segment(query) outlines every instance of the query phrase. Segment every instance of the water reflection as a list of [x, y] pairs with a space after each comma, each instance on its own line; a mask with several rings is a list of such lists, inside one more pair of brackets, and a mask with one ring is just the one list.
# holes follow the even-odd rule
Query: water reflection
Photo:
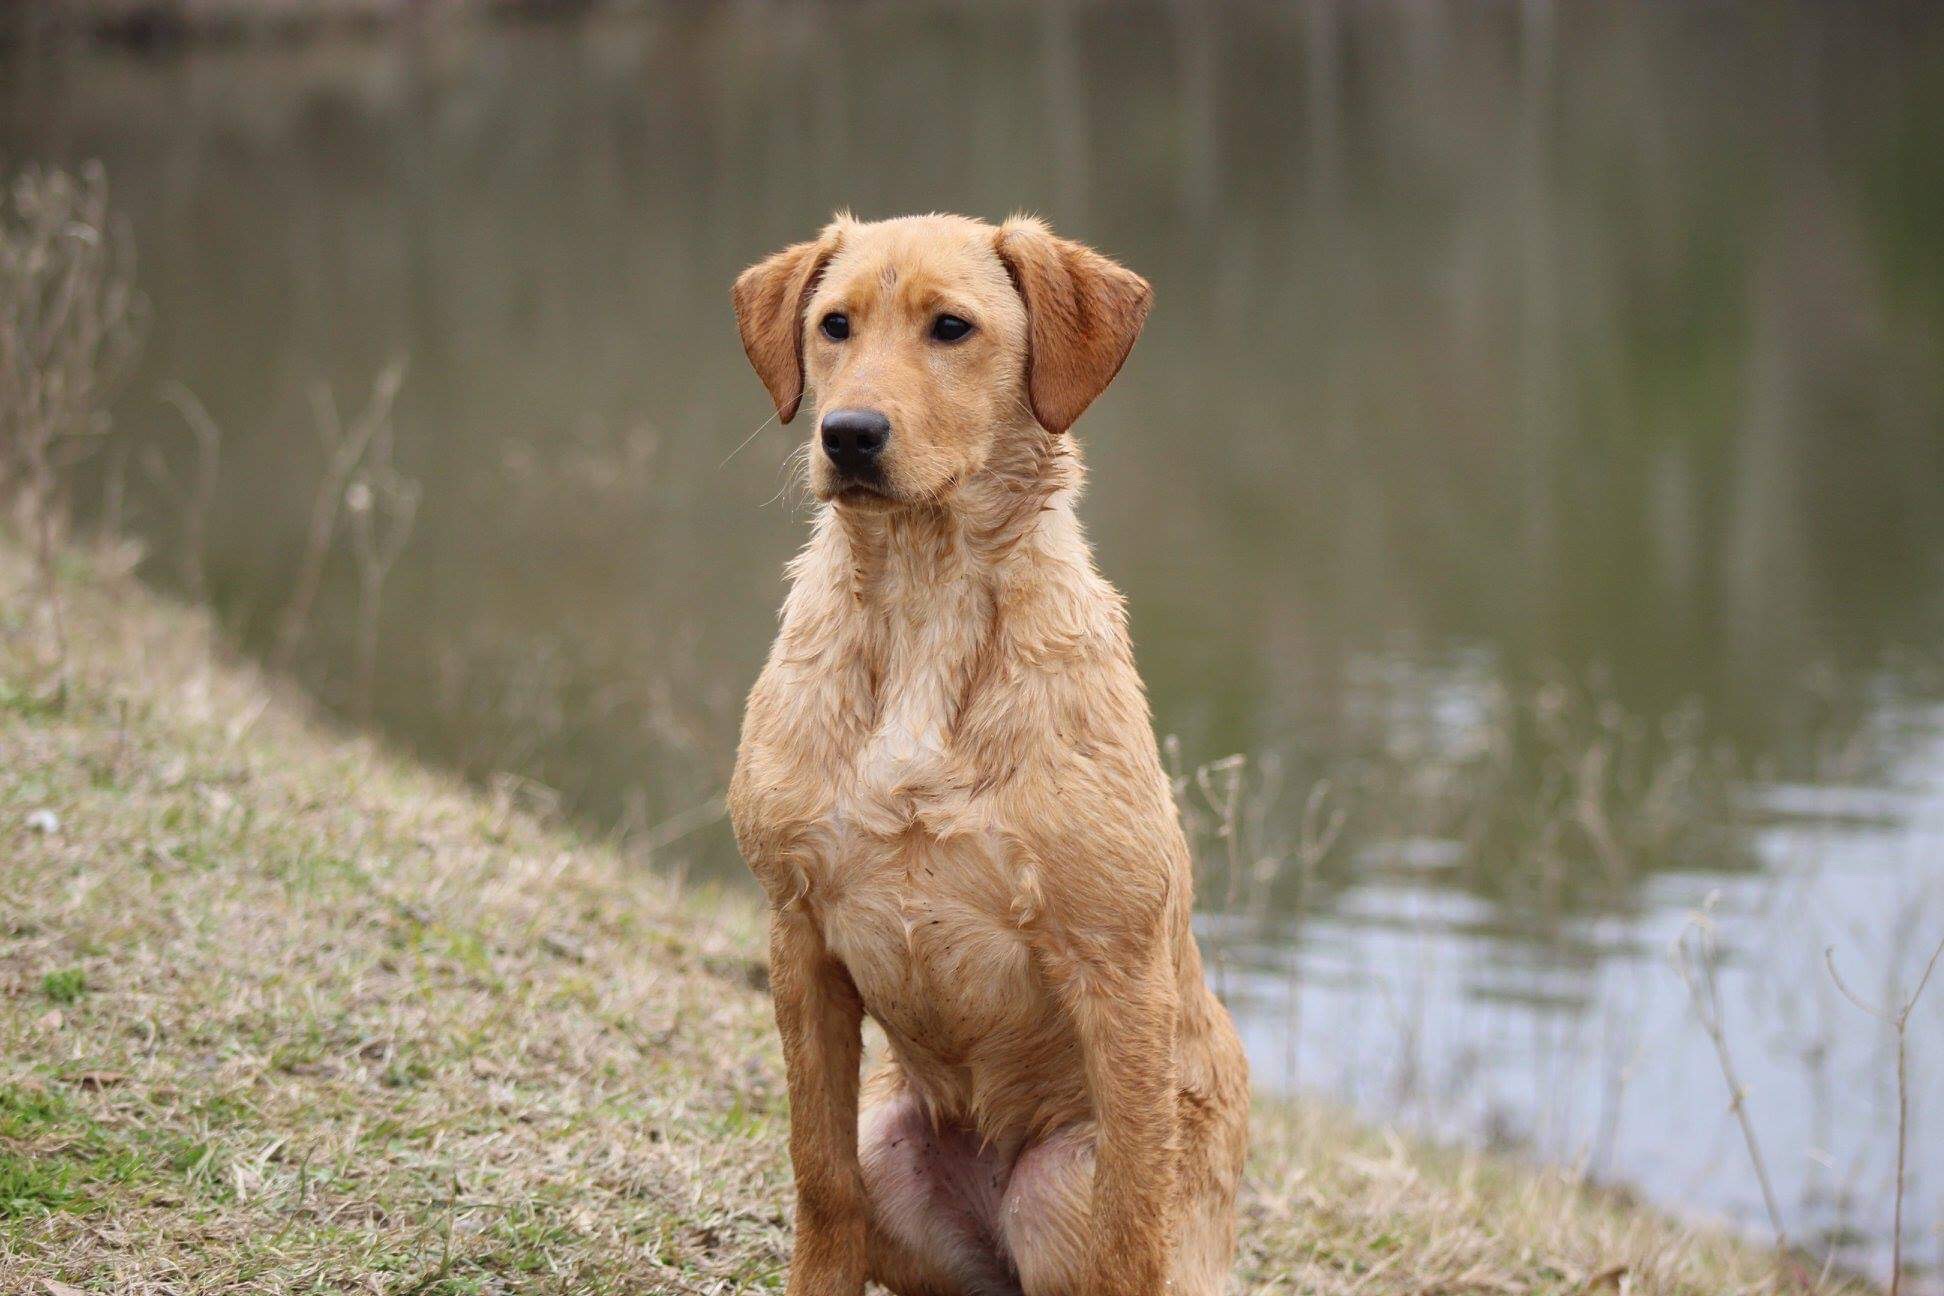
[[[558, 25], [431, 30], [380, 42], [191, 50], [161, 60], [87, 51], [16, 52], [0, 80], [0, 153], [11, 159], [104, 158], [133, 226], [158, 326], [122, 426], [172, 456], [190, 447], [158, 384], [184, 381], [225, 428], [222, 501], [209, 521], [211, 597], [246, 643], [268, 644], [297, 564], [322, 459], [311, 424], [318, 381], [351, 406], [392, 358], [410, 357], [398, 414], [398, 461], [425, 488], [415, 537], [385, 593], [374, 712], [388, 733], [480, 776], [516, 770], [646, 854], [733, 872], [733, 850], [711, 811], [802, 520], [778, 431], [737, 347], [725, 287], [742, 264], [812, 228], [832, 210], [1037, 209], [1149, 274], [1160, 304], [1130, 367], [1082, 426], [1095, 484], [1086, 511], [1107, 570], [1131, 595], [1137, 641], [1207, 859], [1208, 930], [1265, 1079], [1344, 1091], [1374, 1112], [1573, 1159], [1674, 1203], [1758, 1218], [1705, 1040], [1694, 1033], [1664, 952], [1692, 907], [1719, 890], [1728, 1009], [1799, 1232], [1860, 1230], [1854, 1256], [1880, 1253], [1888, 1168], [1882, 1040], [1831, 997], [1818, 951], [1835, 942], [1871, 977], [1940, 926], [1938, 635], [1944, 624], [1944, 29], [1924, 14], [1548, 5], [1517, 6], [743, 6]], [[339, 552], [300, 668], [326, 699], [352, 699], [356, 589]], [[1944, 1169], [1928, 1141], [1915, 1156], [1915, 1256], [1944, 1258]], [[180, 523], [135, 482], [163, 580]], [[1944, 1061], [1921, 1039], [1915, 1062], [1933, 1093]], [[1233, 751], [1250, 762], [1195, 778], [1195, 766]]]

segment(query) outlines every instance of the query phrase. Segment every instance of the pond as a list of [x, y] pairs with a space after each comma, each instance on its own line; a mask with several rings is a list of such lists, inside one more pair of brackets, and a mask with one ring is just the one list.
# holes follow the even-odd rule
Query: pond
[[[1912, 11], [1525, 3], [1519, 6], [680, 6], [635, 17], [410, 29], [346, 40], [15, 53], [0, 69], [0, 160], [105, 163], [154, 314], [142, 368], [118, 402], [119, 448], [90, 465], [99, 488], [120, 480], [154, 580], [202, 587], [240, 643], [285, 660], [328, 703], [425, 755], [611, 833], [648, 867], [741, 877], [720, 809], [742, 696], [760, 662], [807, 509], [785, 462], [803, 427], [779, 428], [737, 342], [726, 289], [736, 270], [849, 206], [860, 214], [1033, 209], [1148, 275], [1159, 303], [1127, 370], [1076, 430], [1093, 474], [1084, 511], [1105, 570], [1130, 596], [1135, 641], [1197, 843], [1211, 972], [1244, 1026], [1261, 1089], [1329, 1094], [1382, 1121], [1571, 1166], [1678, 1210], [1770, 1229], [1716, 1052], [1681, 973], [1719, 992], [1721, 1026], [1788, 1230], [1821, 1255], [1884, 1270], [1896, 1139], [1893, 1037], [1839, 992], [1823, 954], [1872, 1002], [1909, 992], [1944, 923], [1944, 26]], [[405, 364], [385, 444], [420, 496], [410, 535], [374, 600], [341, 532], [304, 632], [276, 651], [326, 466], [320, 419], [349, 426], [393, 363]], [[1944, 984], [1914, 1015], [1907, 1249], [1933, 1291], [1944, 1252]], [[193, 393], [223, 434], [201, 559], [153, 461], [187, 475], [194, 444], [168, 383]]]

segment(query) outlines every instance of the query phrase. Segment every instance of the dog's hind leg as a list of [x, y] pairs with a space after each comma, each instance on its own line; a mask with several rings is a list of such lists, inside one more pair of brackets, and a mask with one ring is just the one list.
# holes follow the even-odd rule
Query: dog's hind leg
[[1064, 1296], [1079, 1289], [1085, 1261], [1095, 1161], [1094, 1134], [1092, 1126], [1073, 1126], [1056, 1132], [1023, 1151], [1013, 1167], [999, 1216], [1009, 1258], [1019, 1275], [1023, 1296]]
[[[1012, 1169], [999, 1213], [1008, 1260], [1018, 1274], [1023, 1296], [1068, 1296], [1080, 1288], [1084, 1273], [1093, 1189], [1096, 1135], [1091, 1124], [1063, 1128], [1022, 1152]], [[1182, 1197], [1173, 1225], [1174, 1242], [1168, 1285], [1169, 1296], [1217, 1296], [1224, 1291], [1233, 1248], [1234, 1172], [1224, 1168], [1240, 1159], [1234, 1130], [1214, 1128], [1200, 1117], [1198, 1105], [1183, 1101], [1189, 1112], [1183, 1128], [1190, 1139], [1183, 1156]], [[1246, 1110], [1238, 1108], [1231, 1125], [1246, 1120]]]
[[900, 1092], [865, 1108], [859, 1119], [859, 1151], [870, 1211], [869, 1268], [871, 1279], [901, 1296], [1020, 1296], [1020, 1288], [1000, 1248], [996, 1223], [1006, 1179], [1006, 1166], [995, 1153], [981, 1147], [976, 1133], [951, 1125], [935, 1125], [914, 1097]]

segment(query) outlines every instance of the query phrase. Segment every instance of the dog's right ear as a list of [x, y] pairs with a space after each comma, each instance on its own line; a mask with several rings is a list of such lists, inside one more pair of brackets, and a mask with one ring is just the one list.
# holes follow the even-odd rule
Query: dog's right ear
[[782, 423], [789, 423], [797, 412], [804, 388], [803, 347], [803, 311], [805, 302], [840, 242], [841, 222], [834, 222], [815, 240], [792, 245], [741, 272], [732, 289], [732, 299], [745, 352], [772, 398]]

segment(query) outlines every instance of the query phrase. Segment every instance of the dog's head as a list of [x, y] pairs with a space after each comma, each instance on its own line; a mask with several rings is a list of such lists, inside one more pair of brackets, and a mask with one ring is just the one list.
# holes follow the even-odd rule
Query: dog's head
[[865, 510], [947, 502], [956, 488], [985, 470], [1009, 439], [1064, 433], [1114, 377], [1139, 334], [1152, 298], [1145, 280], [1079, 243], [1056, 237], [1037, 219], [1016, 218], [998, 227], [964, 217], [933, 215], [864, 223], [840, 215], [815, 240], [791, 246], [748, 269], [737, 279], [732, 296], [744, 347], [786, 424], [796, 415], [807, 382], [817, 395], [810, 445], [810, 485], [818, 498]]

